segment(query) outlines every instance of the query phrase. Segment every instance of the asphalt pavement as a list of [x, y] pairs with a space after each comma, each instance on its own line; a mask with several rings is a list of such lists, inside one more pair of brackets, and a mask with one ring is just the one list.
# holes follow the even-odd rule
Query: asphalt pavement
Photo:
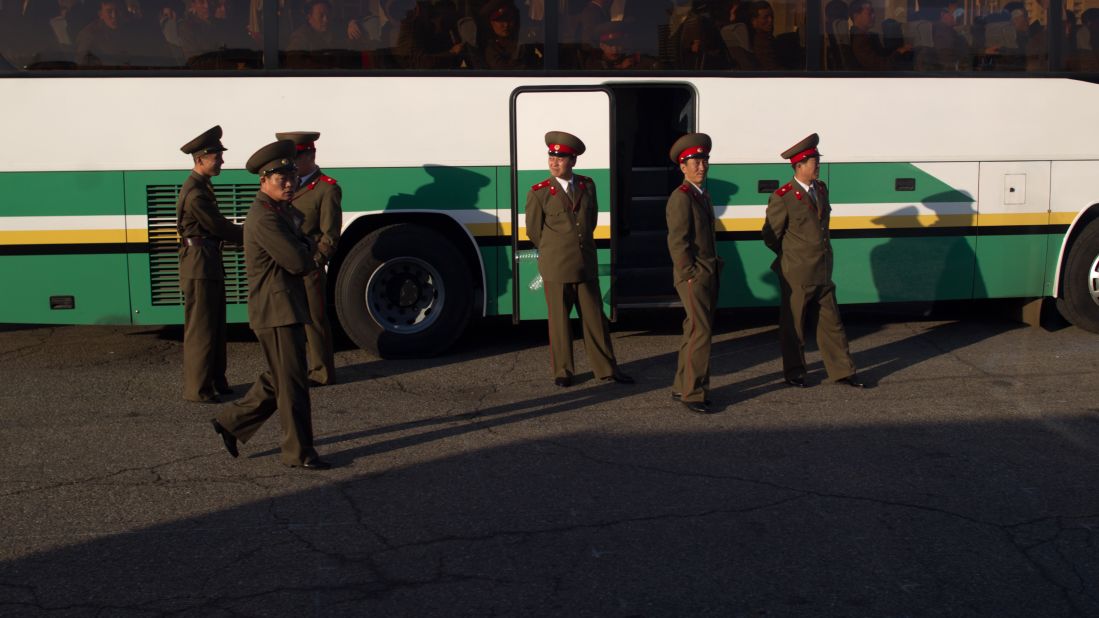
[[[638, 379], [637, 385], [603, 384], [593, 378], [577, 341], [578, 385], [562, 390], [551, 383], [544, 322], [512, 326], [506, 318], [478, 322], [451, 353], [433, 359], [388, 361], [345, 346], [336, 354], [340, 384], [311, 390], [317, 450], [336, 467], [324, 473], [285, 468], [278, 463], [279, 426], [275, 417], [231, 460], [207, 422], [217, 409], [181, 400], [181, 332], [178, 327], [0, 326], [0, 465], [0, 616], [1099, 616], [1099, 337], [1068, 326], [1029, 327], [973, 309], [931, 316], [848, 310], [845, 319], [859, 373], [876, 386], [864, 391], [828, 383], [815, 350], [809, 390], [784, 386], [773, 311], [723, 313], [713, 347], [713, 416], [693, 415], [669, 398], [682, 313], [666, 311], [633, 315], [615, 326], [614, 344], [623, 370]], [[259, 347], [246, 327], [231, 328], [229, 377], [240, 397], [264, 367]]]

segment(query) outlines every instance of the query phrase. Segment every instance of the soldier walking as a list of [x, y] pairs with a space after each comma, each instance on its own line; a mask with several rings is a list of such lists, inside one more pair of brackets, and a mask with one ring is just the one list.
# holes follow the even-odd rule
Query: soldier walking
[[179, 279], [184, 298], [183, 371], [183, 396], [186, 400], [207, 403], [221, 402], [218, 395], [232, 393], [226, 378], [226, 311], [225, 276], [222, 258], [222, 242], [242, 242], [242, 227], [229, 222], [219, 210], [211, 179], [220, 174], [226, 149], [221, 142], [222, 128], [215, 126], [182, 146], [181, 151], [192, 156], [194, 167], [181, 189], [176, 206], [177, 231], [180, 239], [179, 258]]
[[699, 414], [713, 413], [709, 397], [711, 342], [713, 324], [719, 289], [719, 278], [722, 260], [716, 255], [715, 216], [711, 198], [705, 187], [712, 141], [705, 133], [690, 133], [675, 141], [669, 153], [671, 160], [678, 164], [684, 177], [682, 184], [671, 193], [666, 206], [669, 251], [673, 265], [674, 286], [686, 312], [672, 395], [690, 411]]
[[310, 397], [308, 392], [304, 325], [309, 323], [309, 309], [303, 278], [316, 268], [312, 243], [300, 230], [301, 223], [289, 204], [296, 182], [295, 147], [292, 141], [285, 140], [266, 145], [250, 157], [246, 165], [247, 171], [260, 175], [260, 188], [246, 218], [244, 236], [245, 260], [249, 286], [248, 317], [266, 359], [268, 368], [241, 399], [226, 405], [211, 422], [231, 456], [238, 457], [237, 441], [246, 442], [277, 409], [282, 432], [280, 461], [285, 465], [312, 470], [326, 470], [331, 466], [319, 458], [313, 446]]
[[832, 277], [833, 259], [829, 228], [831, 209], [826, 185], [819, 180], [819, 137], [815, 132], [781, 154], [790, 161], [794, 171], [794, 179], [776, 190], [769, 198], [762, 234], [764, 242], [777, 256], [772, 266], [781, 283], [780, 334], [785, 382], [792, 386], [805, 388], [807, 371], [804, 352], [805, 331], [807, 324], [816, 323], [816, 336], [828, 377], [838, 383], [858, 388], [865, 386], [858, 378], [838, 309]]
[[317, 132], [287, 132], [275, 134], [277, 140], [290, 140], [295, 144], [297, 156], [295, 160], [299, 176], [298, 185], [291, 204], [303, 217], [302, 232], [316, 243], [314, 258], [317, 268], [304, 278], [311, 322], [305, 328], [307, 340], [308, 377], [310, 386], [321, 386], [336, 383], [332, 329], [327, 310], [327, 285], [326, 266], [335, 255], [342, 228], [342, 190], [335, 179], [323, 173], [316, 163], [316, 142], [321, 134]]
[[613, 350], [607, 320], [603, 313], [594, 237], [598, 216], [595, 185], [591, 178], [572, 173], [577, 157], [585, 152], [586, 147], [578, 137], [560, 131], [551, 131], [544, 136], [548, 149], [550, 178], [533, 186], [527, 196], [525, 210], [527, 235], [539, 252], [538, 263], [546, 294], [552, 371], [556, 386], [571, 387], [574, 370], [570, 313], [575, 305], [582, 322], [585, 347], [595, 378], [631, 385], [634, 379], [619, 371]]

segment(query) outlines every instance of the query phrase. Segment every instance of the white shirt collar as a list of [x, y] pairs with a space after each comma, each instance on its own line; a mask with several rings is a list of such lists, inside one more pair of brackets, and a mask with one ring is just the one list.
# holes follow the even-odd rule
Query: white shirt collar
[[555, 179], [559, 184], [563, 190], [567, 193], [569, 185], [575, 180], [575, 175], [567, 181], [559, 177], [555, 177]]
[[692, 186], [698, 191], [699, 195], [703, 195], [704, 194], [704, 190], [698, 185], [694, 184], [693, 182], [688, 180], [687, 182]]
[[798, 179], [795, 177], [794, 179], [803, 189], [807, 194], [810, 190], [810, 186], [803, 183]]

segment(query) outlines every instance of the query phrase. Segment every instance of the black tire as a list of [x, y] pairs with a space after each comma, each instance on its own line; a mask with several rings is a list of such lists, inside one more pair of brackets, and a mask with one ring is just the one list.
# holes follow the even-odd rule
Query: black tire
[[374, 231], [357, 243], [342, 262], [335, 286], [335, 304], [341, 327], [357, 345], [384, 358], [420, 357], [436, 355], [446, 351], [464, 331], [472, 313], [474, 285], [467, 262], [449, 239], [432, 229], [407, 223], [387, 226]]
[[1058, 298], [1057, 305], [1060, 312], [1066, 319], [1079, 328], [1095, 333], [1099, 333], [1099, 221], [1092, 221], [1083, 231], [1073, 244], [1070, 250], [1063, 273], [1062, 296]]

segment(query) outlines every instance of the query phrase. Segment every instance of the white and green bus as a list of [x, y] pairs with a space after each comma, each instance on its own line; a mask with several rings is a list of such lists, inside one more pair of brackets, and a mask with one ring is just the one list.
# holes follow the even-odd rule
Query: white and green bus
[[[565, 2], [523, 7], [525, 41], [538, 65], [496, 70], [470, 61], [478, 47], [470, 36], [459, 67], [401, 67], [394, 47], [317, 54], [321, 67], [290, 67], [279, 36], [262, 38], [241, 68], [156, 64], [87, 68], [58, 61], [23, 62], [7, 51], [0, 130], [6, 147], [0, 153], [0, 323], [100, 324], [169, 324], [182, 322], [182, 298], [177, 277], [176, 194], [191, 164], [178, 146], [215, 123], [225, 128], [226, 169], [214, 182], [223, 213], [241, 222], [258, 185], [242, 168], [247, 156], [283, 130], [320, 130], [318, 163], [344, 187], [344, 228], [338, 256], [330, 265], [330, 299], [339, 323], [357, 344], [386, 356], [434, 354], [446, 349], [476, 316], [546, 317], [535, 257], [522, 225], [527, 188], [548, 176], [542, 135], [552, 128], [576, 133], [589, 145], [576, 168], [596, 181], [601, 211], [596, 235], [608, 311], [676, 305], [665, 241], [664, 203], [681, 178], [666, 154], [681, 133], [704, 130], [714, 140], [709, 185], [719, 220], [719, 251], [725, 261], [720, 306], [741, 307], [777, 305], [779, 289], [760, 235], [768, 195], [792, 177], [778, 153], [813, 131], [821, 134], [822, 178], [830, 187], [837, 296], [846, 304], [997, 298], [1056, 298], [1065, 317], [1084, 330], [1099, 331], [1099, 125], [1088, 118], [1099, 105], [1099, 88], [1081, 68], [1079, 45], [1066, 52], [1064, 20], [1048, 20], [1044, 67], [998, 64], [985, 53], [972, 53], [966, 71], [915, 71], [915, 65], [868, 74], [828, 61], [837, 37], [824, 23], [822, 2], [770, 3], [787, 46], [783, 68], [750, 71], [727, 52], [720, 68], [685, 66], [669, 47], [678, 5], [672, 7], [651, 46], [638, 44], [638, 69], [596, 67], [576, 60], [605, 50], [577, 40]], [[246, 284], [241, 251], [230, 246], [225, 253], [229, 321], [245, 322]], [[1063, 3], [1049, 2], [1048, 16], [1064, 10]], [[628, 19], [631, 2], [616, 8]]]

